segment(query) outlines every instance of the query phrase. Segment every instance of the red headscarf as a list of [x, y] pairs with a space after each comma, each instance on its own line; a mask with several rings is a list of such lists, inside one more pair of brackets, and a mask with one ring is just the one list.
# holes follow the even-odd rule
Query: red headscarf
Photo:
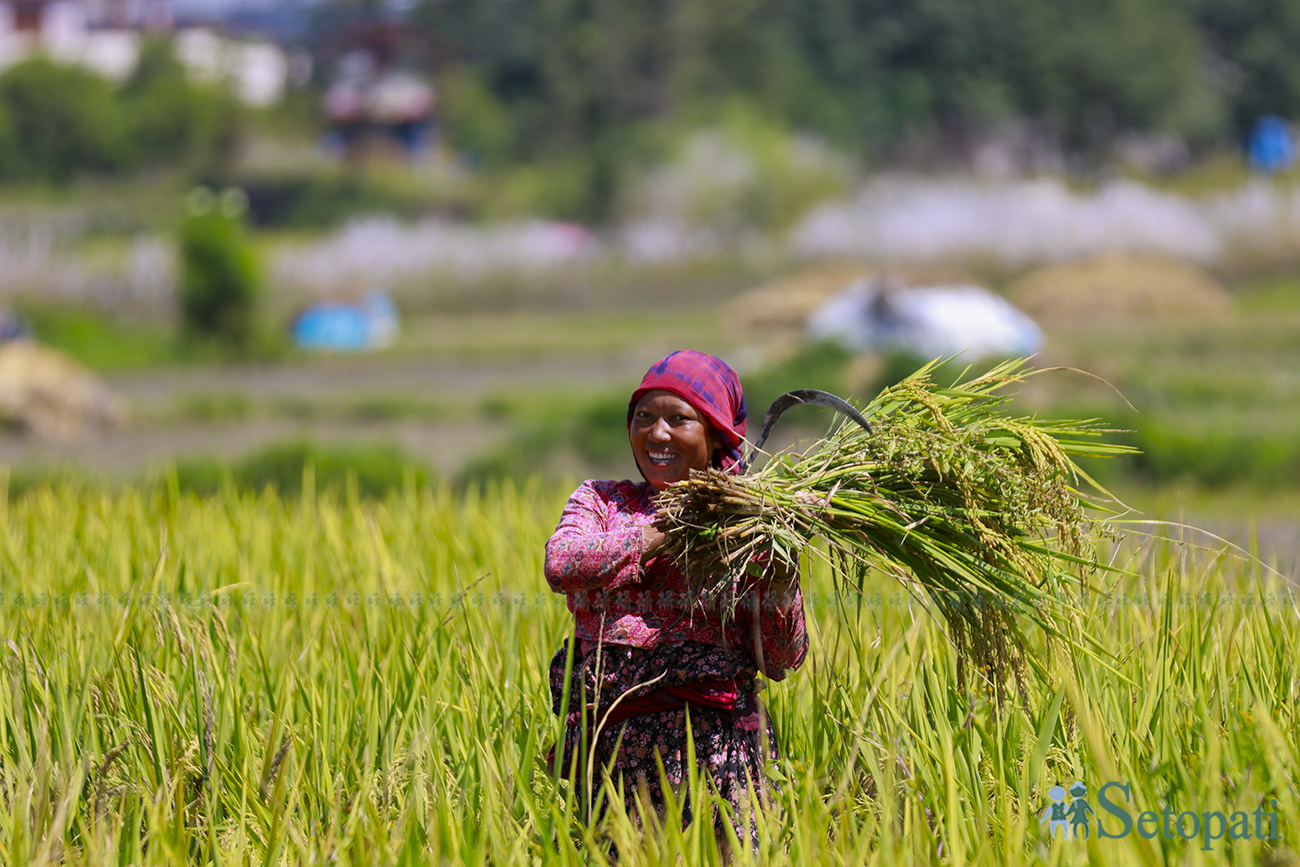
[[742, 457], [741, 446], [747, 426], [747, 408], [739, 377], [727, 364], [716, 357], [692, 350], [680, 350], [665, 357], [651, 367], [630, 399], [627, 418], [629, 429], [636, 404], [649, 391], [659, 389], [675, 394], [704, 415], [719, 434], [720, 444], [714, 458], [714, 465], [731, 472], [739, 472]]

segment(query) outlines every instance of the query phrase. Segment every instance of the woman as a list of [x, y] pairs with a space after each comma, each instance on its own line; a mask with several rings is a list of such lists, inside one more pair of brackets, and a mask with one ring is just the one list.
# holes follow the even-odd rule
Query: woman
[[[675, 789], [686, 779], [688, 718], [698, 766], [735, 811], [732, 820], [740, 834], [758, 842], [748, 803], [749, 785], [762, 799], [768, 786], [763, 765], [776, 757], [776, 736], [757, 696], [756, 674], [778, 681], [802, 663], [808, 647], [797, 571], [787, 569], [745, 590], [745, 601], [728, 620], [689, 597], [685, 575], [661, 552], [666, 537], [653, 526], [658, 514], [653, 495], [692, 472], [712, 466], [738, 472], [747, 413], [739, 378], [723, 361], [700, 352], [678, 351], [654, 364], [632, 395], [627, 416], [630, 445], [644, 482], [587, 481], [572, 495], [546, 548], [545, 574], [552, 589], [565, 594], [576, 621], [570, 676], [567, 647], [550, 664], [554, 711], [566, 714], [562, 772], [573, 775], [587, 797], [606, 771], [622, 785], [629, 814], [638, 815], [638, 796], [661, 812], [664, 804], [660, 772]], [[715, 832], [722, 841], [726, 826], [722, 816], [714, 815]], [[690, 804], [685, 804], [684, 821], [690, 821]]]

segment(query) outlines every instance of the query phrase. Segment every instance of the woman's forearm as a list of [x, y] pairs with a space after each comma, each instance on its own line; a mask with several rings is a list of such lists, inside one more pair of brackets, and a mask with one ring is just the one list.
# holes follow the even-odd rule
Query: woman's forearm
[[807, 652], [807, 636], [801, 590], [796, 579], [789, 587], [780, 589], [773, 587], [763, 591], [759, 601], [755, 632], [762, 649], [762, 669], [767, 676], [774, 680], [782, 680], [787, 672], [798, 668], [803, 662]]
[[564, 593], [576, 591], [615, 588], [640, 580], [642, 573], [642, 550], [644, 542], [638, 527], [628, 531], [582, 534], [555, 534], [547, 544], [544, 572], [549, 585], [554, 591]]
[[787, 671], [799, 668], [807, 653], [806, 625], [797, 564], [788, 564], [778, 559], [769, 566], [769, 574], [751, 588], [749, 624], [755, 660], [762, 672], [774, 681], [783, 679]]
[[639, 526], [626, 526], [611, 528], [600, 499], [589, 483], [584, 483], [571, 497], [564, 509], [555, 532], [547, 543], [544, 573], [550, 587], [560, 593], [615, 588], [640, 580], [643, 574], [642, 565], [646, 541]]

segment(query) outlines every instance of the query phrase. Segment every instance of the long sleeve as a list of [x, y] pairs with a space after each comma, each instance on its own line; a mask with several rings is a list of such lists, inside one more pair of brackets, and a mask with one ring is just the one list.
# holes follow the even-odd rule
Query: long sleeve
[[725, 622], [718, 612], [692, 606], [688, 579], [669, 558], [655, 557], [642, 564], [644, 549], [643, 527], [652, 525], [658, 514], [651, 485], [626, 481], [587, 481], [574, 492], [563, 509], [558, 526], [547, 543], [544, 572], [549, 587], [566, 595], [579, 638], [650, 648], [665, 642], [696, 642], [749, 649], [758, 668], [775, 681], [802, 663], [807, 651], [804, 612], [797, 579], [775, 585], [781, 592], [770, 590], [766, 581], [758, 582], [748, 590], [749, 603], [737, 609], [734, 620]]
[[644, 542], [641, 527], [627, 524], [611, 529], [609, 517], [610, 507], [591, 482], [584, 482], [573, 494], [564, 508], [557, 529], [547, 543], [544, 571], [549, 586], [556, 592], [565, 593], [588, 590], [614, 589], [640, 580], [643, 574], [641, 559]]
[[756, 662], [760, 670], [770, 679], [776, 681], [783, 680], [787, 672], [798, 668], [806, 657], [808, 646], [804, 609], [800, 584], [796, 578], [787, 589], [777, 591], [762, 585], [751, 589], [751, 610], [746, 624]]

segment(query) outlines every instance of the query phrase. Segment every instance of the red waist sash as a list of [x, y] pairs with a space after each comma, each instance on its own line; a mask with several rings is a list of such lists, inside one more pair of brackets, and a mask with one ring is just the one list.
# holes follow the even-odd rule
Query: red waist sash
[[[734, 679], [713, 681], [704, 681], [664, 687], [642, 696], [630, 696], [587, 710], [585, 740], [589, 744], [595, 728], [603, 733], [634, 717], [657, 712], [680, 710], [688, 706], [705, 707], [727, 711], [742, 719], [742, 726], [748, 729], [757, 725], [757, 700], [753, 692], [743, 690]], [[566, 722], [569, 729], [582, 727], [584, 713], [580, 709], [568, 712]], [[554, 767], [556, 748], [553, 744], [547, 755], [547, 767]]]
[[[646, 714], [681, 709], [689, 704], [725, 710], [734, 710], [745, 704], [745, 697], [753, 698], [747, 693], [742, 693], [734, 680], [700, 682], [665, 687], [643, 696], [625, 697], [595, 711], [595, 722], [602, 728], [608, 728], [634, 717]], [[581, 713], [572, 712], [568, 715], [570, 724], [577, 724]]]

